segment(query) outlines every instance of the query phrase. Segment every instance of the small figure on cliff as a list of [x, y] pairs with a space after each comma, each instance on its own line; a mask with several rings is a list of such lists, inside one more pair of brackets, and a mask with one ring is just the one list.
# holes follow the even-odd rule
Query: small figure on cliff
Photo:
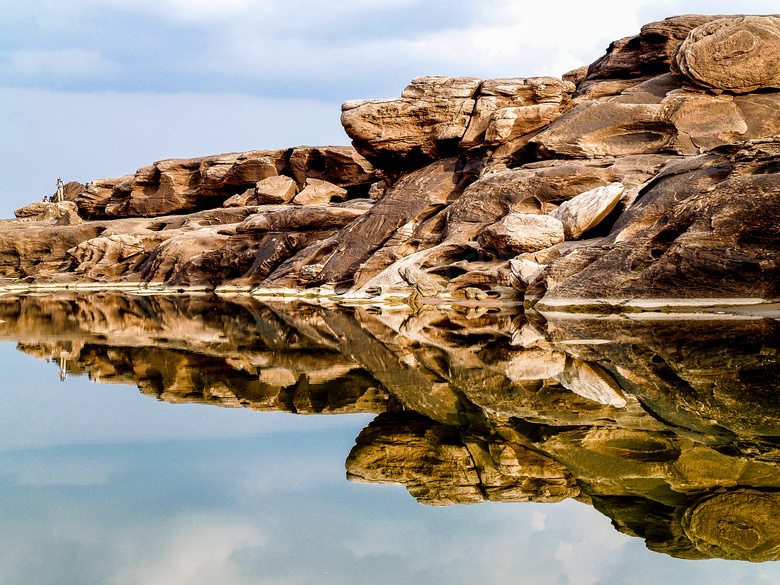
[[64, 199], [64, 184], [61, 178], [58, 178], [56, 183], [57, 187], [55, 198], [56, 203], [62, 202]]

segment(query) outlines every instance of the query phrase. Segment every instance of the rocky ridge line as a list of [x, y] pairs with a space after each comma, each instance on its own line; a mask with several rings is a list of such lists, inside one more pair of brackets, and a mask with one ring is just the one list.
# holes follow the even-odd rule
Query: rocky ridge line
[[342, 123], [354, 147], [301, 147], [157, 162], [123, 178], [96, 180], [79, 189], [70, 187], [62, 203], [36, 203], [16, 211], [17, 219], [0, 222], [0, 275], [6, 287], [183, 288], [272, 295], [328, 296], [350, 302], [393, 298], [520, 299], [556, 306], [606, 301], [619, 304], [641, 299], [675, 303], [675, 299], [776, 298], [779, 284], [777, 215], [780, 190], [780, 19], [774, 16], [721, 16], [684, 15], [645, 25], [638, 35], [613, 42], [600, 60], [558, 78], [547, 77], [491, 79], [431, 76], [414, 79], [398, 99], [350, 101], [342, 106]]

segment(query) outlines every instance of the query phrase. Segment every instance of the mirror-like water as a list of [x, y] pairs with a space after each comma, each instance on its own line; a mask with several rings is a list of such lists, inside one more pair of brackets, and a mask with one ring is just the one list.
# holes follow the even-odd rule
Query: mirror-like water
[[251, 299], [58, 294], [0, 298], [0, 342], [0, 372], [0, 534], [0, 583], [224, 584], [287, 583], [626, 583], [692, 583], [780, 583], [780, 400], [775, 396], [780, 370], [778, 323], [771, 315], [712, 314], [671, 318], [659, 315], [585, 317], [527, 314], [508, 307], [327, 308], [315, 305], [261, 302]]

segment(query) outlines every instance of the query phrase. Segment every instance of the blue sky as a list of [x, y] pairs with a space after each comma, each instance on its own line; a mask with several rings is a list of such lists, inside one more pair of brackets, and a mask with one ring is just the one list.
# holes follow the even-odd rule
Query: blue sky
[[[524, 2], [516, 0], [345, 0], [335, 3], [293, 0], [0, 0], [0, 217], [10, 217], [14, 208], [53, 193], [56, 178], [82, 181], [127, 174], [155, 160], [305, 144], [348, 144], [339, 122], [340, 104], [347, 99], [396, 97], [413, 77], [424, 75], [465, 75], [486, 78], [560, 74], [599, 57], [611, 40], [637, 33], [642, 24], [677, 13], [733, 13], [734, 3], [677, 0]], [[775, 1], [746, 1], [738, 6], [745, 13], [777, 13]]]

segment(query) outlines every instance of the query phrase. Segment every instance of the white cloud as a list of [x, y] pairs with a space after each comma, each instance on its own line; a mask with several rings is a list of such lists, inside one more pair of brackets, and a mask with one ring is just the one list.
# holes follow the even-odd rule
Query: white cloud
[[217, 583], [224, 585], [245, 585], [256, 582], [250, 576], [244, 575], [236, 559], [236, 555], [265, 547], [268, 539], [261, 527], [255, 522], [234, 518], [200, 514], [181, 519], [176, 527], [166, 530], [159, 540], [162, 545], [151, 550], [142, 559], [134, 558], [132, 562], [117, 570], [110, 583], [125, 585], [210, 585]]
[[78, 77], [97, 77], [110, 72], [113, 66], [96, 51], [77, 48], [65, 48], [53, 50], [29, 50], [15, 51], [10, 54], [11, 71], [25, 76], [33, 76], [41, 78], [52, 77], [58, 79]]

